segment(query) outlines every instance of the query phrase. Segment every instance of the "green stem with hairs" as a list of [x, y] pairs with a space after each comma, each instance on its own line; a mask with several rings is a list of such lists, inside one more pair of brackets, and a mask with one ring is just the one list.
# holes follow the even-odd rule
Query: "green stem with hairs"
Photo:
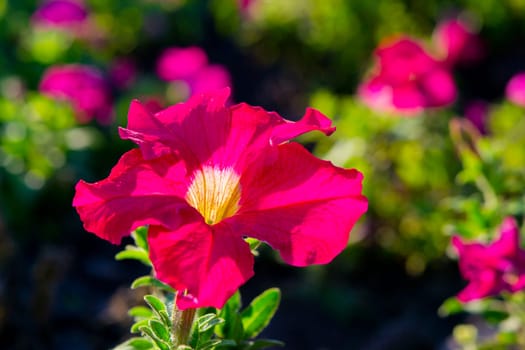
[[184, 310], [179, 310], [176, 305], [175, 301], [173, 306], [172, 321], [172, 329], [175, 348], [180, 345], [187, 345], [194, 320], [196, 311], [197, 310], [192, 308]]

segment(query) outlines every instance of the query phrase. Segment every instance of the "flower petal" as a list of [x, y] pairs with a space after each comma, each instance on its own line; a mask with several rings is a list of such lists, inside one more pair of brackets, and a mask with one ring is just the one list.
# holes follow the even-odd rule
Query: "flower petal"
[[224, 89], [217, 92], [196, 95], [187, 102], [176, 105], [152, 115], [137, 101], [132, 102], [129, 113], [127, 128], [120, 128], [120, 134], [123, 139], [129, 139], [139, 145], [145, 158], [149, 159], [171, 153], [178, 154], [191, 164], [212, 164], [219, 167], [233, 167], [241, 170], [262, 153], [270, 152], [271, 145], [277, 145], [301, 134], [318, 129], [328, 135], [336, 129], [331, 126], [331, 121], [315, 109], [307, 109], [304, 117], [298, 123], [286, 120], [274, 112], [268, 112], [259, 107], [253, 107], [246, 104], [240, 104], [226, 108], [225, 103], [229, 95], [229, 89]]
[[500, 278], [495, 271], [490, 270], [486, 269], [478, 272], [476, 279], [470, 280], [468, 285], [464, 289], [458, 293], [457, 298], [462, 302], [467, 302], [483, 298], [492, 295], [499, 293], [503, 289], [499, 285], [498, 278]]
[[174, 105], [153, 115], [138, 101], [132, 101], [128, 114], [128, 123], [127, 128], [120, 128], [119, 133], [122, 139], [128, 139], [136, 143], [141, 149], [145, 158], [149, 159], [171, 153], [185, 154], [189, 155], [194, 154], [200, 160], [206, 160], [213, 150], [209, 145], [224, 144], [229, 126], [229, 116], [224, 104], [230, 95], [229, 88], [224, 89], [210, 94], [196, 94], [186, 102]]
[[150, 227], [148, 238], [150, 249], [150, 257], [158, 279], [170, 285], [179, 292], [177, 296], [177, 307], [182, 310], [189, 308], [210, 307], [222, 308], [227, 299], [232, 296], [241, 285], [253, 276], [253, 256], [250, 251], [249, 246], [238, 234], [234, 234], [227, 225], [219, 224], [212, 226], [206, 225], [200, 216], [195, 212], [188, 211], [184, 216], [185, 223], [174, 231], [168, 231], [160, 227], [154, 226]]
[[113, 243], [119, 243], [121, 239], [137, 227], [148, 224], [157, 225], [162, 225], [168, 228], [175, 228], [179, 223], [178, 210], [189, 207], [184, 198], [186, 186], [186, 167], [171, 156], [167, 156], [149, 161], [144, 160], [139, 150], [135, 149], [124, 154], [106, 179], [92, 184], [81, 181], [77, 184], [73, 204], [80, 216], [86, 230]]
[[447, 70], [437, 67], [420, 79], [419, 84], [422, 91], [426, 98], [426, 107], [441, 107], [449, 105], [455, 101], [457, 93], [456, 87], [452, 75]]
[[507, 84], [505, 92], [507, 99], [516, 104], [521, 106], [525, 106], [525, 72], [520, 72], [511, 78]]
[[335, 127], [332, 127], [331, 120], [318, 111], [312, 108], [307, 108], [306, 112], [302, 119], [297, 122], [286, 121], [282, 124], [276, 127], [273, 131], [269, 142], [274, 145], [280, 144], [309, 131], [318, 130], [322, 132], [327, 136], [331, 134], [335, 131]]
[[426, 101], [425, 97], [418, 87], [416, 83], [412, 82], [407, 82], [393, 87], [392, 104], [396, 111], [405, 112], [409, 114], [414, 114], [421, 110], [422, 108], [426, 107]]
[[350, 231], [355, 223], [367, 208], [367, 199], [361, 195], [362, 187], [362, 174], [355, 170], [348, 170], [335, 167], [329, 162], [317, 159], [296, 142], [278, 146], [278, 156], [273, 162], [261, 163], [259, 168], [253, 167], [245, 170], [241, 178], [241, 196], [240, 209], [237, 215], [225, 220], [237, 231], [264, 241], [279, 251], [286, 262], [298, 266], [326, 263], [330, 261], [346, 247]]
[[511, 258], [517, 258], [518, 254], [520, 250], [519, 233], [519, 229], [516, 220], [512, 217], [506, 217], [503, 221], [499, 228], [500, 237], [490, 245], [487, 249], [492, 254], [501, 258], [502, 259], [506, 257]]

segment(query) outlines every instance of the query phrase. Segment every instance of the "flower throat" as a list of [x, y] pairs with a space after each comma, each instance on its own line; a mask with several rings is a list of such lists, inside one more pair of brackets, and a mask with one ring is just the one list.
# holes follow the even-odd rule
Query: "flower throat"
[[187, 202], [198, 211], [204, 218], [207, 224], [213, 225], [226, 218], [233, 216], [238, 211], [241, 192], [240, 183], [240, 179], [232, 167], [222, 169], [217, 167], [205, 166], [194, 172], [192, 181], [188, 189], [185, 197]]

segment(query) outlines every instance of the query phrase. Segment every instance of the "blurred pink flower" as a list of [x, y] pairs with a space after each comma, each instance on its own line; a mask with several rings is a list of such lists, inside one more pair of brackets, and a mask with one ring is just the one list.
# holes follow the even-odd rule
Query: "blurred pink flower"
[[484, 48], [481, 40], [472, 26], [468, 23], [459, 19], [449, 19], [439, 23], [434, 32], [433, 36], [433, 40], [435, 47], [445, 64], [452, 66], [459, 63], [469, 63], [474, 62], [482, 58], [484, 54]]
[[110, 68], [109, 72], [109, 76], [113, 84], [117, 87], [121, 89], [127, 88], [134, 82], [136, 75], [136, 66], [132, 59], [126, 58], [119, 58], [113, 62]]
[[190, 96], [199, 93], [212, 91], [226, 87], [231, 87], [231, 78], [229, 72], [224, 66], [217, 64], [208, 64], [208, 60], [206, 54], [201, 48], [197, 47], [179, 48], [173, 47], [167, 49], [162, 53], [157, 62], [157, 73], [160, 78], [166, 81], [182, 81], [187, 86]]
[[228, 70], [221, 65], [213, 64], [205, 67], [196, 73], [192, 78], [188, 80], [189, 87], [192, 94], [202, 93], [220, 89], [226, 87], [231, 87], [231, 79]]
[[33, 22], [38, 25], [42, 25], [67, 29], [78, 26], [84, 23], [88, 16], [88, 12], [84, 5], [81, 2], [72, 0], [52, 0], [44, 2], [33, 14]]
[[487, 245], [476, 243], [465, 243], [457, 236], [452, 237], [452, 242], [459, 255], [459, 267], [462, 276], [470, 282], [457, 296], [460, 301], [466, 302], [496, 295], [503, 291], [514, 292], [525, 289], [525, 252], [520, 247], [519, 229], [514, 218], [506, 217], [499, 229], [500, 238]]
[[110, 90], [105, 79], [99, 70], [93, 67], [83, 65], [71, 64], [72, 65], [54, 66], [49, 68], [45, 71], [40, 83], [39, 89], [41, 93], [57, 99], [61, 99], [69, 101], [72, 105], [76, 113], [77, 120], [82, 123], [88, 122], [94, 118], [102, 124], [108, 124], [111, 122], [112, 108], [112, 102]]
[[520, 72], [512, 77], [507, 84], [506, 89], [506, 95], [507, 99], [518, 105], [525, 107], [525, 72]]
[[467, 104], [465, 108], [464, 114], [467, 119], [478, 129], [481, 134], [487, 134], [486, 120], [489, 112], [489, 105], [486, 101], [480, 100], [474, 100]]
[[456, 88], [451, 74], [443, 64], [429, 55], [420, 44], [411, 38], [403, 37], [395, 40], [391, 40], [379, 46], [374, 53], [378, 59], [371, 75], [359, 88], [358, 93], [364, 102], [372, 108], [382, 112], [395, 112], [407, 115], [413, 115], [427, 108], [448, 106], [456, 99]]
[[163, 51], [157, 62], [157, 73], [160, 78], [166, 81], [185, 80], [192, 77], [208, 64], [207, 55], [200, 47], [190, 47], [184, 48], [172, 47]]
[[255, 0], [238, 0], [238, 4], [241, 11], [246, 11], [254, 1]]

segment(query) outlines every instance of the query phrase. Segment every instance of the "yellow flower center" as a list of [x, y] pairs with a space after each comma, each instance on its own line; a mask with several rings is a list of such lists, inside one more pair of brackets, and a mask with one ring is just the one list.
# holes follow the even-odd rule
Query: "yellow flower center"
[[233, 216], [239, 208], [239, 204], [241, 193], [240, 182], [240, 178], [232, 168], [220, 168], [208, 166], [204, 166], [203, 168], [196, 171], [193, 175], [193, 179], [188, 189], [185, 197], [187, 202], [199, 212], [204, 218], [206, 222], [211, 225], [215, 224], [226, 218]]

